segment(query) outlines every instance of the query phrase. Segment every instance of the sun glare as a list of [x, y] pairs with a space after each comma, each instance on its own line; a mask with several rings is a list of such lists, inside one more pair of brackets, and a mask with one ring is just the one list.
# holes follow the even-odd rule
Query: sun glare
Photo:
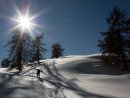
[[31, 19], [27, 16], [21, 16], [19, 17], [18, 18], [18, 24], [20, 28], [22, 31], [22, 32], [26, 32], [27, 29], [30, 33], [30, 31], [33, 26]]
[[35, 38], [35, 35], [41, 32], [37, 29], [40, 29], [44, 27], [43, 25], [37, 24], [38, 23], [37, 18], [42, 15], [43, 15], [44, 11], [43, 10], [39, 11], [38, 12], [33, 14], [32, 11], [30, 13], [30, 9], [31, 9], [29, 5], [26, 6], [25, 9], [21, 9], [21, 11], [15, 3], [14, 2], [14, 7], [15, 13], [13, 17], [9, 17], [9, 18], [12, 22], [12, 26], [13, 25], [9, 30], [9, 32], [15, 32], [13, 31], [18, 30], [22, 33], [20, 34], [27, 33], [33, 38]]
[[14, 18], [11, 18], [11, 20], [12, 20], [16, 23], [15, 26], [10, 30], [13, 31], [17, 29], [18, 29], [22, 32], [20, 33], [28, 33], [32, 35], [32, 32], [36, 29], [34, 28], [39, 27], [39, 25], [34, 23], [34, 19], [38, 17], [35, 16], [38, 14], [34, 15], [29, 15], [29, 9], [26, 10], [24, 14], [20, 12], [21, 11], [17, 9], [16, 12], [16, 14]]

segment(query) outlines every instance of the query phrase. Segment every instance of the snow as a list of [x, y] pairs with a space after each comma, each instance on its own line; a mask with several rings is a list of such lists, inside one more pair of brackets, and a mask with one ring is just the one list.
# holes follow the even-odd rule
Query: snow
[[[10, 97], [11, 98], [18, 98], [16, 97], [25, 98], [130, 98], [130, 72], [128, 71], [124, 72], [119, 70], [115, 70], [107, 67], [103, 65], [100, 59], [101, 54], [94, 54], [92, 55], [75, 55], [67, 56], [56, 59], [49, 59], [39, 61], [42, 63], [41, 65], [33, 64], [30, 66], [24, 66], [23, 72], [20, 73], [15, 69], [11, 71], [7, 71], [7, 69], [5, 68], [0, 68], [0, 98], [6, 98]], [[41, 70], [41, 77], [39, 80], [36, 76], [36, 72], [37, 68]]]

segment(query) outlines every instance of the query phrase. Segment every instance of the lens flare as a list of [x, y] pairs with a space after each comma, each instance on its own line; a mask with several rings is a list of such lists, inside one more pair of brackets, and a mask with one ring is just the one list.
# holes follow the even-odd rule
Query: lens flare
[[31, 31], [29, 30], [33, 27], [32, 24], [31, 19], [30, 21], [29, 17], [25, 16], [20, 16], [19, 18], [18, 16], [17, 23], [18, 21], [18, 26], [21, 30], [22, 32], [26, 32], [26, 30]]
[[22, 17], [19, 17], [18, 21], [19, 23], [20, 28], [21, 27], [23, 32], [26, 30], [24, 29], [28, 29], [28, 31], [31, 27], [31, 22], [29, 18], [24, 16], [20, 16]]
[[24, 14], [19, 13], [16, 18], [17, 19], [13, 19], [15, 20], [17, 24], [14, 28], [15, 29], [20, 29], [22, 33], [28, 33], [26, 32], [30, 33], [32, 29], [34, 29], [36, 25], [35, 23], [34, 25], [33, 21], [32, 23], [33, 19], [34, 18], [30, 17], [29, 18], [28, 11]]
[[23, 33], [28, 33], [32, 36], [34, 34], [31, 34], [35, 31], [36, 27], [37, 27], [41, 26], [35, 23], [34, 22], [35, 18], [37, 18], [36, 15], [29, 15], [29, 8], [24, 11], [24, 13], [21, 13], [19, 9], [17, 7], [16, 12], [16, 14], [14, 18], [11, 18], [11, 19], [15, 24], [13, 28], [10, 30], [13, 31], [19, 29], [23, 35]]
[[15, 32], [13, 31], [18, 30], [22, 33], [20, 34], [27, 33], [33, 38], [35, 38], [35, 35], [39, 34], [41, 29], [45, 28], [45, 25], [43, 25], [39, 24], [39, 20], [38, 16], [39, 17], [49, 11], [44, 9], [39, 10], [36, 12], [29, 11], [31, 10], [31, 9], [29, 5], [26, 6], [20, 10], [15, 2], [13, 4], [14, 9], [14, 13], [13, 17], [8, 17], [9, 20], [11, 20], [12, 25], [10, 29], [9, 28], [8, 32]]

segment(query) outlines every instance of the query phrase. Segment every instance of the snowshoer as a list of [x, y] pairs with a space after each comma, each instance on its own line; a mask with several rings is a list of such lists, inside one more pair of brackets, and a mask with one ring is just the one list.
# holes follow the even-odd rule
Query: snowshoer
[[37, 69], [37, 78], [40, 78], [40, 69]]

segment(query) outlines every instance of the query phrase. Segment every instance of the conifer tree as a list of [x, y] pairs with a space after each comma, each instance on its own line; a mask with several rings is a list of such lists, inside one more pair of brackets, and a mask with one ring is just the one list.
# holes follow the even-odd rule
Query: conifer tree
[[60, 58], [58, 57], [63, 56], [64, 48], [61, 47], [63, 46], [59, 45], [61, 44], [57, 42], [53, 44], [52, 47], [52, 58]]
[[9, 51], [9, 58], [11, 66], [11, 68], [15, 68], [15, 67], [19, 69], [19, 71], [22, 71], [22, 63], [26, 62], [27, 60], [27, 56], [29, 52], [28, 51], [27, 46], [26, 48], [27, 44], [26, 46], [27, 37], [26, 33], [22, 33], [21, 31], [17, 29], [17, 31], [16, 29], [13, 33], [12, 31], [13, 34], [10, 40], [10, 42], [9, 40], [6, 46], [10, 47], [9, 48], [8, 53]]
[[4, 58], [1, 62], [1, 67], [3, 67], [4, 68], [9, 66], [10, 62], [8, 59], [9, 58]]
[[32, 53], [32, 61], [37, 61], [39, 64], [40, 62], [39, 63], [40, 59], [43, 59], [43, 54], [46, 53], [44, 52], [48, 50], [42, 46], [46, 45], [42, 42], [42, 41], [44, 37], [44, 34], [43, 34], [36, 36], [36, 37], [33, 41], [33, 46], [32, 50], [33, 48]]
[[128, 33], [126, 32], [129, 32], [128, 25], [129, 25], [127, 21], [129, 20], [126, 17], [126, 13], [118, 8], [116, 7], [114, 7], [112, 11], [111, 11], [109, 16], [106, 19], [106, 20], [108, 24], [108, 28], [105, 32], [101, 32], [101, 33], [104, 38], [103, 40], [100, 40], [98, 46], [99, 46], [101, 51], [103, 55], [102, 54], [103, 60], [104, 62], [109, 65], [118, 65], [123, 66], [123, 69], [126, 70], [128, 69], [128, 56], [129, 52], [126, 50], [129, 50], [130, 48], [128, 45], [129, 40], [130, 42], [130, 36], [128, 39]]

